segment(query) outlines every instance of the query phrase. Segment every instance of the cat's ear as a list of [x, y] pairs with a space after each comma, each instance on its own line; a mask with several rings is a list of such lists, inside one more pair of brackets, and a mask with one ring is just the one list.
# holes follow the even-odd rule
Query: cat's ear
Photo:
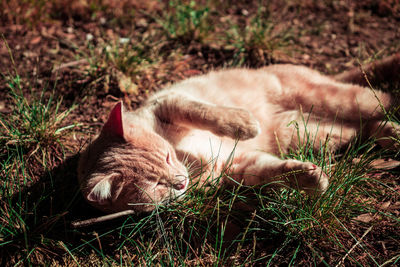
[[123, 186], [119, 178], [119, 175], [115, 174], [103, 178], [98, 181], [90, 190], [89, 194], [87, 195], [87, 199], [92, 202], [95, 202], [100, 204], [103, 203], [108, 200], [115, 201], [121, 193]]
[[114, 106], [109, 115], [109, 117], [107, 121], [103, 127], [103, 131], [118, 136], [122, 138], [124, 137], [123, 116], [124, 107], [123, 106], [122, 101], [120, 101]]

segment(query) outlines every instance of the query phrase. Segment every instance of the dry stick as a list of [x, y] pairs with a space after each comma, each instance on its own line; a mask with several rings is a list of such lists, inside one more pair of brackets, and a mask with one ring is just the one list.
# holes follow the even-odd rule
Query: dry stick
[[367, 231], [363, 234], [359, 240], [357, 240], [356, 245], [355, 243], [352, 247], [341, 260], [335, 267], [336, 267], [340, 266], [344, 264], [344, 261], [348, 256], [361, 242], [364, 237], [372, 230], [373, 226], [371, 226], [371, 227], [367, 229]]
[[82, 59], [78, 60], [61, 64], [57, 67], [56, 67], [52, 70], [53, 74], [55, 72], [57, 72], [63, 69], [78, 65], [88, 64], [89, 63], [87, 59]]
[[107, 215], [89, 219], [80, 221], [75, 221], [71, 222], [71, 226], [74, 228], [76, 228], [88, 226], [98, 223], [107, 221], [124, 216], [128, 215], [132, 215], [136, 213], [132, 210], [126, 210], [124, 211], [123, 211]]

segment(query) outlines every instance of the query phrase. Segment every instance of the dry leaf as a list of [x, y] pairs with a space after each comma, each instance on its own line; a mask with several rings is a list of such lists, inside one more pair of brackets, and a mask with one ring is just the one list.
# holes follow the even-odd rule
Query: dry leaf
[[38, 57], [38, 54], [34, 52], [30, 51], [24, 51], [23, 54], [23, 56], [29, 58]]
[[131, 78], [118, 71], [116, 76], [117, 76], [118, 83], [120, 90], [122, 93], [138, 95], [138, 86], [134, 83], [132, 82]]
[[391, 201], [385, 201], [387, 202], [383, 202], [380, 206], [380, 208], [384, 210], [388, 209], [389, 205], [390, 207]]
[[11, 113], [11, 110], [7, 107], [5, 102], [4, 101], [0, 101], [0, 112], [3, 113]]
[[366, 214], [362, 214], [352, 219], [355, 221], [364, 222], [364, 223], [368, 223], [374, 220], [374, 217], [369, 213], [364, 213]]
[[400, 211], [400, 201], [398, 201], [392, 204], [388, 207], [388, 210], [393, 211]]
[[31, 44], [33, 45], [37, 44], [41, 41], [41, 37], [40, 36], [36, 36], [38, 37], [33, 37], [35, 38], [31, 39]]
[[393, 169], [399, 166], [400, 166], [400, 161], [398, 161], [391, 159], [379, 159], [372, 161], [370, 164], [370, 166], [376, 169]]
[[[370, 162], [369, 166], [375, 169], [387, 170], [392, 169], [393, 169], [400, 166], [400, 161], [398, 161], [391, 159], [377, 159]], [[356, 164], [360, 162], [360, 159], [358, 158], [354, 158], [352, 162]]]

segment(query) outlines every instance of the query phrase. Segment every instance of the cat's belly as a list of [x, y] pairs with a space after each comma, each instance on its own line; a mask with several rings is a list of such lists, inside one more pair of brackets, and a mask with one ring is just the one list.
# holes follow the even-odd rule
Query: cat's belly
[[207, 131], [199, 130], [191, 130], [186, 136], [182, 138], [176, 146], [176, 149], [182, 152], [189, 154], [197, 159], [203, 162], [208, 162], [218, 160], [226, 161], [235, 150], [235, 141], [231, 139], [227, 138], [219, 137]]
[[233, 159], [243, 153], [256, 149], [258, 138], [256, 138], [246, 141], [241, 141], [237, 142], [230, 138], [217, 136], [207, 131], [193, 129], [175, 145], [178, 158], [188, 167], [192, 177], [204, 181], [211, 178], [212, 180], [219, 177], [222, 172], [232, 163]]

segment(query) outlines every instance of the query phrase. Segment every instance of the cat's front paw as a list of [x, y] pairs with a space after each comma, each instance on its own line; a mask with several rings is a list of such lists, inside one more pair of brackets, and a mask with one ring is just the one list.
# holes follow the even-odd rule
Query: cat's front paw
[[310, 195], [320, 194], [324, 193], [327, 189], [329, 185], [329, 179], [328, 175], [324, 173], [322, 169], [314, 164], [309, 162], [303, 162], [295, 160], [288, 160], [284, 166], [284, 171], [288, 176], [289, 182], [291, 187], [296, 188], [303, 190]]
[[228, 136], [234, 139], [245, 140], [253, 138], [257, 136], [261, 131], [260, 124], [249, 111], [243, 109], [229, 108], [219, 117], [218, 129], [216, 130], [216, 134], [223, 136]]

